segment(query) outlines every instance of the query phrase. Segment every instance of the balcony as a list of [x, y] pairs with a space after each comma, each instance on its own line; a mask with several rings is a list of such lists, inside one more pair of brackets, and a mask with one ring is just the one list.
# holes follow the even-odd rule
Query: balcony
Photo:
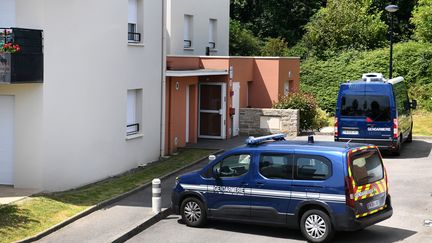
[[43, 69], [42, 30], [38, 30], [17, 28], [0, 28], [0, 47], [3, 47], [4, 44], [11, 43], [20, 47], [18, 52], [13, 53], [0, 51], [0, 84], [12, 84], [35, 83], [43, 83]]

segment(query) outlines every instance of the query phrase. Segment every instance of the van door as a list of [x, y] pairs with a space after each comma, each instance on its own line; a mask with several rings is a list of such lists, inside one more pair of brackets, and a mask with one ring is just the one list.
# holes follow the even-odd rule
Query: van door
[[209, 212], [211, 217], [226, 219], [233, 219], [246, 220], [250, 218], [250, 187], [249, 183], [250, 179], [250, 174], [251, 154], [246, 153], [242, 154], [236, 154], [228, 155], [210, 168], [217, 177], [208, 179], [206, 199]]
[[292, 172], [294, 152], [287, 150], [282, 153], [278, 152], [266, 152], [260, 155], [255, 161], [259, 161], [257, 165], [255, 162], [253, 177], [251, 181], [251, 219], [255, 221], [268, 222], [283, 224], [286, 224], [290, 215], [288, 213], [288, 209], [291, 197]]
[[390, 107], [394, 107], [394, 103], [391, 97], [391, 91], [387, 89], [383, 89], [383, 87], [381, 84], [381, 90], [373, 85], [369, 85], [371, 86], [366, 87], [364, 100], [365, 99], [364, 111], [365, 119], [365, 138], [373, 140], [374, 139], [390, 139], [393, 135], [392, 129], [393, 127], [393, 122], [392, 115], [394, 112]]
[[338, 116], [338, 129], [340, 138], [349, 139], [353, 139], [358, 142], [362, 142], [361, 138], [364, 138], [365, 134], [363, 134], [365, 129], [365, 118], [363, 112], [364, 108], [363, 108], [365, 100], [364, 97], [365, 83], [352, 83], [345, 85], [341, 85], [339, 93], [338, 103], [336, 112]]
[[387, 182], [385, 170], [382, 161], [381, 157], [377, 149], [371, 146], [360, 149], [356, 149], [349, 152], [349, 180], [351, 181], [349, 190], [353, 193], [352, 198], [354, 200], [353, 204], [357, 219], [377, 212], [386, 208], [387, 188]]
[[403, 133], [403, 138], [406, 139], [411, 129], [412, 120], [410, 112], [409, 101], [406, 87], [404, 82], [403, 81], [397, 83], [393, 85], [393, 89], [395, 101], [395, 105], [397, 110], [397, 116], [395, 116], [398, 120], [398, 124], [399, 132]]

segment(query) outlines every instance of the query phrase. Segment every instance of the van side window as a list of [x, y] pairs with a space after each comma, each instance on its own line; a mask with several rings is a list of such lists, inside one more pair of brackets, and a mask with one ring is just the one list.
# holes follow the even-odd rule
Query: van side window
[[259, 173], [263, 176], [269, 179], [292, 179], [292, 174], [293, 154], [265, 154], [261, 155], [259, 163]]
[[397, 110], [399, 115], [408, 113], [409, 111], [409, 102], [407, 94], [407, 90], [404, 82], [401, 82], [394, 84], [393, 89], [394, 89], [395, 103], [396, 101]]
[[301, 180], [324, 180], [330, 177], [332, 172], [331, 169], [331, 163], [328, 159], [321, 156], [305, 155], [299, 154], [295, 156], [294, 173], [294, 179]]
[[213, 167], [213, 171], [214, 171], [219, 174], [220, 177], [235, 177], [240, 176], [246, 174], [249, 170], [250, 163], [251, 157], [249, 154], [239, 154], [237, 155], [232, 155], [225, 158], [221, 161], [215, 165]]

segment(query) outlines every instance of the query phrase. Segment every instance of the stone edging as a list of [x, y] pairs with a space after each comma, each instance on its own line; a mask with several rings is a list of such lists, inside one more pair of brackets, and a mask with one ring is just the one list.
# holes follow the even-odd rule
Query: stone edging
[[[66, 226], [79, 219], [84, 217], [109, 205], [119, 201], [139, 191], [144, 189], [149, 186], [151, 186], [151, 181], [136, 188], [107, 200], [101, 202], [75, 215], [63, 221], [36, 235], [22, 240], [16, 241], [18, 243], [22, 243], [33, 242], [39, 240], [48, 235]], [[158, 178], [164, 179], [178, 172], [188, 168], [194, 165], [199, 163], [207, 158], [207, 156], [198, 159], [189, 164], [168, 173]], [[169, 212], [166, 210], [156, 215], [147, 221], [154, 221], [154, 218], [158, 218]], [[222, 148], [214, 152], [216, 154], [220, 153], [224, 151]], [[159, 218], [156, 222], [160, 220]], [[167, 217], [168, 215], [164, 216]]]

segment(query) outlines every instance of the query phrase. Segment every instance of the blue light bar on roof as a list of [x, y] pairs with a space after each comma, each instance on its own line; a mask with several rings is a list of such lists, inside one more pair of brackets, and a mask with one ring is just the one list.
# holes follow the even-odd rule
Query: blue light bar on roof
[[273, 134], [275, 135], [270, 135], [258, 137], [254, 137], [252, 136], [247, 139], [246, 142], [247, 145], [256, 145], [266, 141], [272, 140], [277, 141], [281, 140], [285, 140], [285, 134]]

